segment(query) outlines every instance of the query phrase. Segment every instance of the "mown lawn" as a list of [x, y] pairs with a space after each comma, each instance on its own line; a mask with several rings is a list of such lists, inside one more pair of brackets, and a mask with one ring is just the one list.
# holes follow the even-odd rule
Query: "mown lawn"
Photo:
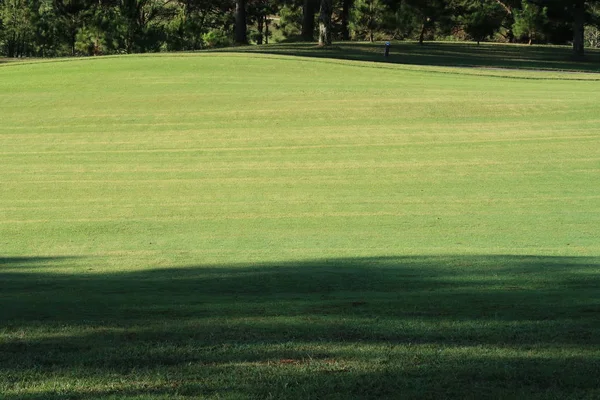
[[211, 53], [122, 57], [0, 65], [0, 399], [364, 398], [598, 398], [600, 369], [600, 184], [599, 78], [596, 74], [468, 69], [250, 54]]
[[[571, 47], [565, 46], [531, 45], [487, 43], [478, 44], [470, 42], [425, 42], [421, 46], [417, 42], [403, 41], [391, 41], [390, 57], [384, 58], [384, 42], [365, 43], [347, 42], [339, 42], [327, 48], [321, 48], [314, 43], [282, 43], [265, 46], [251, 46], [234, 48], [235, 52], [287, 55], [322, 58], [328, 58], [422, 66], [480, 68], [493, 69], [510, 69], [600, 73], [600, 49], [586, 49], [584, 59], [575, 59]], [[212, 50], [218, 52], [231, 52], [232, 48]]]

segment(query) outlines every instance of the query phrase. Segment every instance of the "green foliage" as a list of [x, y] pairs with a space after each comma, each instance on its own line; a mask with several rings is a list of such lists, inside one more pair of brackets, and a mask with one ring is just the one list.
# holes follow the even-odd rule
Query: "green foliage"
[[197, 50], [206, 47], [206, 42], [202, 36], [208, 34], [207, 39], [211, 46], [221, 47], [229, 45], [233, 42], [218, 37], [229, 36], [228, 32], [232, 30], [233, 22], [233, 16], [229, 11], [230, 4], [223, 1], [209, 1], [181, 2], [170, 5], [170, 11], [159, 17], [160, 22], [159, 26], [164, 32], [162, 50], [170, 51]]
[[35, 37], [34, 44], [36, 48], [35, 55], [40, 57], [57, 56], [62, 55], [60, 51], [61, 43], [60, 37], [61, 27], [61, 23], [55, 7], [52, 0], [42, 0], [39, 4], [38, 11], [36, 15], [35, 26]]
[[[0, 56], [56, 56], [197, 50], [205, 46], [202, 36], [212, 31], [208, 38], [209, 45], [224, 46], [229, 42], [217, 38], [221, 30], [226, 35], [234, 31], [235, 0], [0, 0]], [[401, 39], [424, 40], [486, 40], [513, 41], [516, 34], [518, 40], [543, 41], [559, 44], [571, 42], [574, 37], [573, 26], [582, 27], [584, 22], [588, 26], [587, 45], [594, 45], [594, 26], [598, 28], [598, 0], [585, 1], [585, 7], [575, 7], [564, 0], [545, 1], [543, 9], [537, 2], [510, 0], [332, 0], [332, 23], [328, 30], [334, 39], [348, 38], [350, 30], [355, 40]], [[248, 26], [247, 32], [254, 43], [262, 45], [274, 31], [287, 42], [301, 39], [303, 17], [303, 7], [318, 8], [318, 1], [258, 0], [246, 0], [246, 10]], [[307, 30], [314, 28], [308, 21], [304, 21]], [[305, 32], [304, 41], [315, 35]], [[578, 23], [574, 25], [576, 15]]]
[[255, 0], [249, 2], [247, 8], [247, 19], [249, 24], [252, 25], [249, 36], [252, 42], [259, 44], [263, 44], [269, 41], [272, 36], [272, 23], [270, 16], [277, 14], [279, 7], [273, 0]]
[[106, 43], [102, 31], [92, 28], [84, 27], [77, 32], [76, 39], [75, 48], [79, 54], [88, 55], [98, 55], [102, 54], [106, 52]]
[[221, 30], [214, 29], [202, 35], [202, 39], [205, 48], [213, 48], [226, 47], [232, 45], [233, 41], [230, 34]]
[[585, 41], [587, 47], [596, 48], [600, 48], [600, 4], [595, 4], [588, 7], [589, 15], [589, 20], [585, 30]]
[[378, 34], [382, 33], [386, 21], [386, 17], [389, 13], [389, 9], [383, 0], [357, 0], [355, 6], [351, 15], [350, 28], [355, 39], [362, 40], [366, 39], [372, 42], [377, 39], [381, 39]]
[[595, 48], [600, 48], [600, 29], [599, 29], [595, 26], [589, 26], [587, 27], [586, 28], [585, 35], [586, 47]]
[[443, 34], [448, 32], [451, 25], [452, 10], [446, 0], [407, 0], [406, 3], [415, 15], [415, 20], [418, 24], [418, 28], [416, 32], [416, 38], [421, 43], [426, 39], [434, 39], [437, 30]]
[[78, 31], [83, 28], [88, 20], [94, 18], [96, 9], [96, 2], [89, 0], [55, 0], [54, 2], [59, 23], [59, 34], [63, 43], [68, 50], [71, 55], [76, 55], [76, 43]]
[[162, 18], [175, 12], [175, 9], [166, 8], [162, 0], [119, 0], [119, 11], [125, 24], [124, 34], [125, 50], [129, 53], [138, 52], [157, 51], [162, 44], [161, 40], [165, 38]]
[[18, 57], [31, 54], [31, 40], [35, 34], [35, 28], [33, 22], [33, 11], [28, 0], [3, 0], [0, 4], [0, 22], [2, 20], [0, 32], [0, 43], [4, 48], [4, 53], [9, 57]]
[[[228, 16], [226, 4], [203, 3], [193, 6], [177, 3], [164, 3], [153, 0], [122, 0], [114, 7], [110, 4], [87, 3], [83, 0], [57, 1], [56, 8], [45, 5], [29, 12], [27, 19], [29, 24], [19, 24], [19, 28], [30, 27], [15, 37], [26, 37], [26, 45], [20, 48], [28, 54], [57, 55], [63, 53], [96, 54], [108, 54], [122, 51], [137, 52], [164, 50], [193, 50], [202, 47], [202, 35], [213, 29], [228, 31], [230, 22], [214, 17], [214, 9], [222, 16]], [[437, 10], [438, 4], [403, 2], [391, 7], [378, 0], [362, 0], [356, 3], [352, 13], [352, 27], [355, 38], [364, 39], [395, 38], [418, 38], [424, 34], [431, 38], [451, 35], [451, 28], [443, 8]], [[497, 27], [497, 20], [486, 10], [471, 9], [462, 11], [460, 22], [465, 32], [475, 39], [488, 37]], [[301, 8], [293, 5], [285, 5], [280, 11], [280, 19], [278, 26], [288, 40], [300, 36]], [[263, 37], [265, 13], [276, 13], [275, 3], [249, 2], [249, 17], [256, 25], [251, 34], [256, 42], [260, 42]], [[15, 54], [17, 47], [11, 26], [4, 22], [0, 31], [5, 54]], [[3, 3], [4, 9], [9, 5], [11, 0]], [[27, 12], [27, 7], [21, 8], [19, 12]], [[211, 44], [217, 42], [213, 39], [208, 40]], [[227, 41], [220, 41], [221, 46]]]
[[301, 40], [302, 12], [302, 8], [291, 5], [284, 5], [279, 12], [279, 19], [277, 26], [285, 39], [285, 40], [290, 41]]
[[392, 37], [399, 39], [414, 39], [418, 38], [418, 33], [422, 25], [422, 20], [417, 10], [405, 2], [403, 2], [387, 16], [386, 15], [387, 25], [392, 27]]
[[530, 44], [534, 42], [543, 40], [543, 30], [544, 26], [548, 21], [546, 7], [541, 7], [526, 0], [522, 0], [522, 5], [521, 10], [515, 10], [514, 15], [514, 19], [513, 30], [515, 37], [523, 39], [526, 38]]
[[497, 2], [492, 0], [476, 0], [470, 2], [465, 8], [465, 12], [459, 18], [459, 22], [466, 34], [471, 38], [479, 43], [493, 36], [501, 27], [505, 14], [505, 12]]

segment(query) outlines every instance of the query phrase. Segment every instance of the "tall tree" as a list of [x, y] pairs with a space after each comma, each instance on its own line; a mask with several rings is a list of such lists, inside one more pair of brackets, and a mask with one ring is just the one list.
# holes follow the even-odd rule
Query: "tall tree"
[[269, 16], [277, 13], [278, 9], [273, 0], [249, 0], [247, 7], [247, 22], [251, 25], [256, 26], [256, 31], [253, 30], [251, 36], [251, 40], [255, 41], [257, 45], [268, 44], [269, 36], [270, 36], [269, 27], [271, 20]]
[[584, 35], [586, 12], [586, 5], [584, 0], [573, 0], [573, 54], [577, 57], [584, 57]]
[[353, 6], [354, 6], [355, 0], [342, 0], [342, 4], [341, 23], [342, 27], [341, 28], [342, 40], [346, 41], [350, 39], [350, 31], [349, 27], [350, 19], [350, 13]]
[[159, 49], [164, 31], [160, 23], [162, 19], [167, 20], [173, 18], [173, 9], [165, 7], [169, 0], [119, 0], [118, 6], [120, 13], [124, 19], [124, 40], [127, 53], [139, 52], [156, 51]]
[[67, 39], [72, 55], [75, 55], [76, 51], [76, 37], [78, 32], [82, 27], [89, 16], [90, 12], [93, 8], [93, 5], [86, 0], [53, 0], [58, 14], [61, 20], [63, 29]]
[[372, 43], [375, 39], [375, 33], [380, 31], [383, 23], [384, 17], [389, 11], [384, 3], [380, 0], [357, 0], [356, 6], [353, 11], [353, 30], [360, 40], [368, 39]]
[[578, 58], [582, 58], [584, 55], [584, 33], [586, 21], [589, 15], [587, 9], [598, 2], [598, 0], [528, 0], [528, 2], [539, 6], [548, 7], [549, 10], [553, 9], [565, 21], [570, 21], [572, 24], [572, 41], [573, 55]]
[[37, 9], [35, 25], [36, 31], [35, 38], [36, 56], [41, 57], [54, 56], [61, 55], [60, 48], [61, 42], [61, 38], [59, 34], [60, 30], [60, 19], [57, 14], [52, 0], [43, 0], [39, 2], [39, 8]]
[[425, 34], [433, 28], [437, 22], [450, 13], [449, 0], [403, 0], [413, 9], [414, 9], [420, 20], [420, 31], [418, 39], [420, 44], [423, 44], [425, 38]]
[[500, 33], [507, 41], [512, 42], [514, 37], [512, 29], [514, 22], [514, 16], [513, 9], [521, 7], [522, 0], [449, 0], [454, 19], [467, 35], [478, 42], [493, 37], [496, 33]]
[[236, 0], [235, 5], [235, 44], [248, 44], [247, 35], [247, 27], [246, 4], [246, 0]]
[[301, 36], [304, 41], [314, 41], [315, 21], [315, 17], [319, 4], [318, 0], [303, 0], [303, 8]]
[[332, 44], [332, 21], [333, 5], [332, 0], [321, 0], [319, 19], [319, 46], [327, 46]]

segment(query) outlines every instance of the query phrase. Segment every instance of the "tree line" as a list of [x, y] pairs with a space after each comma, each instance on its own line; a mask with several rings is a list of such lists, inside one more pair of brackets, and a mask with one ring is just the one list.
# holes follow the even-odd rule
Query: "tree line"
[[0, 0], [0, 55], [7, 57], [45, 57], [192, 50], [241, 44], [266, 44], [276, 36], [279, 41], [314, 41], [325, 46], [336, 40], [416, 40], [422, 43], [427, 40], [458, 40], [572, 44], [574, 56], [582, 57], [586, 46], [600, 46], [600, 0]]

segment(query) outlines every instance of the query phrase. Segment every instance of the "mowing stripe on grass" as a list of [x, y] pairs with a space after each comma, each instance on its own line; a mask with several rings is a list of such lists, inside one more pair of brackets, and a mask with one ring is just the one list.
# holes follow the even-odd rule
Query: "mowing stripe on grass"
[[6, 399], [189, 398], [462, 398], [592, 398], [600, 396], [599, 369], [600, 184], [599, 84], [595, 75], [414, 67], [247, 55], [186, 55], [132, 56], [0, 66], [0, 322], [0, 392]]

